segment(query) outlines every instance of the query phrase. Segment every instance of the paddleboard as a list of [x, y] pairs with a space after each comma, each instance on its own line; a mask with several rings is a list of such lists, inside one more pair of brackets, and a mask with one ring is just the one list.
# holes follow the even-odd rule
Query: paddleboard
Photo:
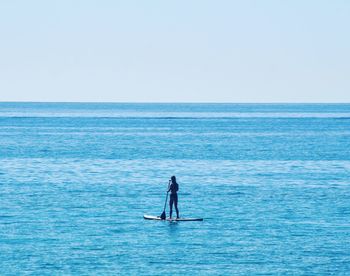
[[[164, 219], [167, 221], [203, 221], [203, 218], [177, 218], [179, 219], [173, 218], [171, 219], [169, 218]], [[161, 216], [155, 216], [147, 215], [143, 215], [144, 219], [151, 220], [163, 220], [159, 217]]]

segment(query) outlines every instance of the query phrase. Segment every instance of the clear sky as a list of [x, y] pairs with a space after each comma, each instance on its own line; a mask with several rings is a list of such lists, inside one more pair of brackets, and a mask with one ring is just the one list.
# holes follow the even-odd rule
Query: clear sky
[[350, 0], [293, 0], [287, 1], [207, 0], [123, 0], [42, 0], [0, 1], [0, 101], [62, 101], [145, 102], [350, 102]]

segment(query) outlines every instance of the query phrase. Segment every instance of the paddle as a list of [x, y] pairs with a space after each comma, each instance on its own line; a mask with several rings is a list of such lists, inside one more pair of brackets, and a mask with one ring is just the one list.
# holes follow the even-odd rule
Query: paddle
[[160, 217], [163, 221], [164, 220], [166, 219], [166, 211], [165, 213], [166, 205], [169, 191], [168, 193], [167, 191], [166, 198], [163, 211]]
[[167, 190], [166, 198], [164, 206], [163, 211], [160, 217], [163, 221], [164, 220], [166, 219], [166, 212], [165, 212], [167, 201], [169, 190], [169, 188], [171, 180], [169, 180], [168, 187], [168, 192]]

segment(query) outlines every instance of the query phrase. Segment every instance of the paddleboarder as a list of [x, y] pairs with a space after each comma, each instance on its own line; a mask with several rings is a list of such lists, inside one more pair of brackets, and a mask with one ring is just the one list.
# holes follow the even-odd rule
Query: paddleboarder
[[177, 182], [176, 181], [176, 177], [172, 175], [171, 180], [169, 180], [168, 192], [170, 192], [170, 199], [169, 203], [170, 207], [170, 220], [172, 217], [172, 210], [174, 204], [176, 212], [177, 216], [177, 220], [179, 217], [178, 202], [178, 197], [177, 193], [179, 189], [179, 186]]

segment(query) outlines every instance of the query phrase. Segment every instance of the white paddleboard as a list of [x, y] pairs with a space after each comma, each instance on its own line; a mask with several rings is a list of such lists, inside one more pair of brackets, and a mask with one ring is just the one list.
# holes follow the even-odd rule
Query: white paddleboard
[[[173, 218], [171, 219], [169, 218], [164, 219], [167, 221], [203, 221], [203, 218], [177, 218], [179, 219]], [[161, 216], [154, 216], [148, 215], [144, 215], [144, 219], [151, 220], [163, 220], [159, 217]]]

